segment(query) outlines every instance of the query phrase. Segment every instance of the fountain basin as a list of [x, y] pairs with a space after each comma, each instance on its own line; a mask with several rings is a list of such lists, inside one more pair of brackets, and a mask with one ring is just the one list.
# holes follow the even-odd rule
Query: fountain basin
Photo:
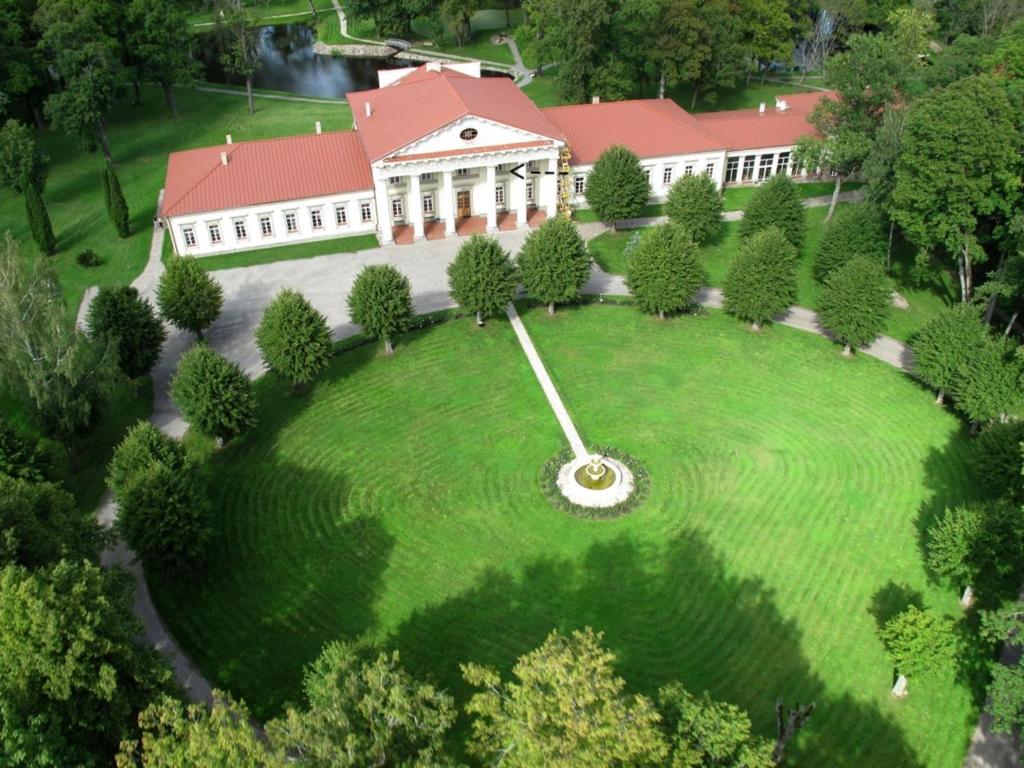
[[632, 472], [621, 462], [606, 456], [585, 456], [576, 457], [562, 466], [557, 477], [557, 486], [564, 497], [574, 504], [584, 507], [597, 508], [606, 508], [620, 504], [628, 498], [634, 489], [634, 480]]

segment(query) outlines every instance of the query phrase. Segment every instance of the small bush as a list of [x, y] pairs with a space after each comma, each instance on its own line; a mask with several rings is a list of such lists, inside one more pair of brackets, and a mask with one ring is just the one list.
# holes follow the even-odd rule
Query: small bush
[[88, 268], [96, 267], [101, 265], [102, 261], [98, 255], [91, 249], [87, 249], [78, 253], [76, 257], [76, 261], [80, 266]]

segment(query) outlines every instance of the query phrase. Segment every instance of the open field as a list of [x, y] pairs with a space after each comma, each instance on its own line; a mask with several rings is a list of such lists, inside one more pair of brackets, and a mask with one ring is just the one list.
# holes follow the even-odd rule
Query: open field
[[911, 380], [871, 358], [843, 359], [827, 340], [779, 326], [756, 335], [720, 312], [659, 322], [624, 306], [562, 310], [553, 318], [531, 309], [523, 317], [587, 444], [611, 444], [643, 460], [653, 477], [650, 497], [633, 515], [597, 523], [568, 517], [547, 505], [538, 486], [538, 469], [564, 441], [507, 323], [492, 320], [482, 332], [466, 319], [405, 335], [390, 360], [374, 344], [345, 352], [307, 396], [297, 398], [271, 376], [259, 379], [259, 425], [251, 435], [214, 456], [210, 470], [215, 532], [205, 576], [174, 583], [153, 577], [150, 586], [166, 621], [212, 682], [246, 698], [262, 718], [299, 696], [300, 672], [327, 640], [363, 636], [399, 650], [413, 672], [435, 679], [465, 702], [457, 664], [471, 660], [507, 667], [552, 630], [590, 625], [602, 630], [633, 690], [649, 693], [673, 678], [749, 709], [758, 731], [772, 735], [774, 699], [817, 701], [818, 711], [791, 750], [786, 764], [811, 767], [958, 766], [977, 713], [969, 691], [953, 682], [953, 670], [913, 682], [910, 698], [896, 703], [888, 695], [892, 671], [877, 635], [878, 622], [903, 606], [906, 593], [955, 616], [956, 596], [927, 582], [920, 551], [920, 533], [936, 510], [975, 491], [964, 467], [966, 439], [959, 422]]

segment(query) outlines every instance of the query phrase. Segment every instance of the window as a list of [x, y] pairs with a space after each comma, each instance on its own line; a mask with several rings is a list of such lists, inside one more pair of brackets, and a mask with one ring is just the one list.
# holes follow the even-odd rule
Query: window
[[525, 183], [526, 191], [526, 198], [527, 202], [534, 202], [534, 183], [532, 179], [528, 179]]
[[221, 230], [218, 222], [213, 222], [208, 224], [208, 231], [211, 243], [214, 244], [218, 244], [222, 242]]
[[530, 160], [527, 164], [527, 169], [532, 172], [538, 168], [538, 162], [535, 160]]
[[641, 168], [645, 178], [645, 180], [649, 183], [650, 183], [650, 179], [651, 169], [648, 167]]
[[705, 172], [706, 176], [713, 179], [715, 174], [715, 170], [716, 166], [715, 163], [710, 162], [706, 164]]
[[402, 177], [389, 177], [388, 181], [389, 185], [396, 186], [402, 183]]
[[662, 182], [665, 187], [671, 185], [673, 176], [673, 167], [665, 167], [663, 170]]
[[753, 179], [754, 167], [756, 158], [754, 155], [744, 156], [741, 181], [749, 181]]
[[287, 233], [292, 234], [298, 231], [297, 222], [297, 217], [294, 211], [285, 212], [285, 221]]
[[779, 154], [776, 173], [784, 175], [788, 173], [790, 157], [790, 152], [783, 152]]
[[347, 206], [340, 204], [335, 206], [335, 215], [336, 225], [342, 226], [347, 224]]
[[186, 247], [195, 247], [197, 243], [195, 232], [193, 226], [183, 226], [181, 229], [183, 237]]
[[234, 222], [234, 231], [237, 240], [247, 240], [246, 222], [242, 219], [236, 219]]
[[469, 175], [470, 171], [468, 168], [460, 168], [456, 170], [455, 176], [460, 177], [464, 177]]
[[314, 230], [323, 228], [322, 211], [318, 208], [310, 210], [310, 215], [312, 227]]
[[726, 183], [732, 183], [737, 180], [739, 163], [739, 157], [730, 157], [727, 161], [725, 180]]
[[402, 197], [394, 197], [391, 202], [391, 206], [392, 214], [395, 219], [399, 219], [404, 218], [404, 209]]
[[505, 164], [497, 164], [495, 168], [496, 173], [503, 173], [505, 170]]
[[763, 180], [771, 177], [772, 173], [772, 168], [774, 161], [774, 154], [767, 154], [769, 155], [764, 155], [760, 158], [758, 172], [758, 180]]
[[505, 207], [505, 189], [504, 185], [497, 185], [495, 188], [495, 199], [497, 207]]
[[433, 182], [435, 177], [434, 173], [423, 173], [420, 177], [422, 182]]
[[427, 194], [423, 196], [422, 205], [423, 212], [425, 216], [433, 216], [435, 211], [434, 206], [434, 194]]
[[259, 223], [261, 235], [264, 237], [269, 237], [273, 235], [273, 229], [271, 217], [269, 214], [264, 214], [259, 216]]
[[373, 204], [369, 201], [360, 201], [360, 209], [361, 221], [364, 223], [373, 222]]
[[585, 177], [582, 175], [575, 175], [573, 181], [573, 194], [580, 195], [584, 194], [585, 188]]
[[687, 164], [684, 168], [684, 177], [693, 176], [694, 168], [693, 164]]
[[459, 135], [462, 140], [469, 141], [474, 140], [478, 135], [478, 131], [474, 128], [470, 127], [462, 130]]

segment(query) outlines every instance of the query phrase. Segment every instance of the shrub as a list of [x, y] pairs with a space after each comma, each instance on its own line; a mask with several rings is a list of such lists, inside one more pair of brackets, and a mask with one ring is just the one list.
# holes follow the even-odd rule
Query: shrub
[[696, 243], [702, 244], [713, 238], [721, 229], [722, 223], [723, 199], [713, 180], [704, 174], [683, 176], [672, 185], [665, 206], [665, 212], [671, 220], [689, 234]]
[[220, 313], [223, 302], [223, 292], [220, 285], [204, 271], [195, 258], [175, 256], [169, 260], [158, 284], [156, 298], [161, 315], [174, 326], [194, 333], [198, 338], [202, 338], [202, 332], [216, 320]]
[[787, 175], [776, 175], [755, 189], [748, 203], [739, 225], [739, 236], [745, 238], [774, 225], [779, 228], [787, 240], [799, 251], [803, 242], [805, 231], [805, 211], [800, 193], [793, 181]]
[[585, 196], [588, 204], [602, 221], [616, 222], [640, 216], [650, 196], [650, 185], [637, 156], [624, 146], [611, 146], [600, 155], [586, 179]]
[[347, 300], [348, 309], [353, 322], [357, 323], [367, 335], [383, 340], [386, 354], [392, 354], [394, 336], [408, 329], [413, 315], [413, 307], [410, 284], [407, 277], [390, 265], [365, 266], [356, 278]]
[[225, 442], [255, 425], [256, 399], [252, 384], [238, 366], [222, 357], [203, 342], [194, 346], [181, 357], [170, 386], [171, 397], [192, 427], [204, 434], [213, 436]]
[[789, 307], [796, 297], [796, 273], [797, 251], [778, 227], [773, 225], [757, 232], [742, 242], [738, 252], [729, 268], [724, 287], [725, 301], [724, 306], [727, 312], [750, 323], [755, 330]]
[[644, 312], [657, 314], [663, 320], [666, 312], [678, 312], [691, 304], [703, 281], [704, 273], [697, 246], [692, 240], [688, 231], [683, 231], [677, 224], [665, 224], [646, 231], [633, 251], [626, 267], [626, 283], [639, 308]]
[[840, 207], [823, 234], [814, 263], [814, 272], [817, 279], [823, 281], [832, 271], [859, 256], [880, 264], [885, 264], [887, 249], [882, 220], [877, 208], [867, 203]]
[[128, 285], [114, 288], [105, 287], [100, 289], [89, 308], [86, 321], [90, 336], [97, 340], [116, 342], [120, 368], [127, 377], [135, 378], [149, 373], [158, 361], [162, 347], [167, 335], [166, 330], [149, 301], [140, 297], [136, 289]]
[[844, 346], [843, 353], [849, 355], [853, 349], [867, 344], [874, 340], [884, 328], [891, 308], [892, 287], [881, 264], [862, 257], [855, 257], [852, 261], [834, 270], [827, 279], [820, 297], [818, 311], [822, 323]]
[[590, 256], [575, 224], [558, 216], [546, 221], [539, 227], [529, 233], [517, 258], [521, 277], [527, 292], [530, 296], [548, 305], [548, 311], [553, 314], [555, 304], [572, 301], [578, 297], [582, 288], [590, 277]]
[[87, 249], [78, 253], [76, 257], [76, 262], [81, 266], [88, 268], [96, 267], [101, 265], [102, 261], [98, 255], [91, 249]]
[[283, 289], [267, 307], [255, 335], [256, 343], [268, 368], [289, 381], [297, 389], [309, 383], [327, 366], [332, 350], [331, 334], [325, 317], [319, 312], [297, 290]]
[[518, 283], [518, 273], [507, 252], [503, 250], [497, 240], [475, 235], [461, 246], [455, 259], [447, 268], [450, 292], [454, 301], [465, 310], [475, 313], [478, 324], [482, 324], [484, 318], [502, 313], [506, 304], [514, 298]]
[[959, 303], [943, 309], [918, 332], [912, 342], [914, 361], [914, 373], [930, 386], [938, 390], [937, 403], [943, 403], [945, 393], [954, 389], [960, 372], [965, 366], [974, 350], [986, 342], [988, 333], [981, 321], [981, 309], [975, 306]]

